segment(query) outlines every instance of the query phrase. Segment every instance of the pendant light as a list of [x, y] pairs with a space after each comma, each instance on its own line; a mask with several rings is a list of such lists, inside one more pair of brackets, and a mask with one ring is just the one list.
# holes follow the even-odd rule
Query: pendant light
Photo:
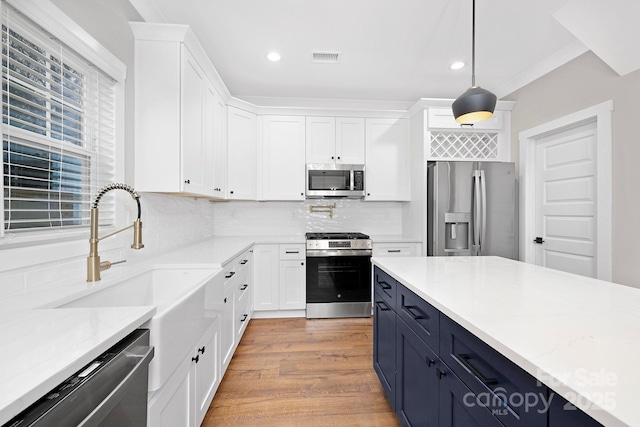
[[475, 85], [475, 0], [472, 0], [472, 82], [471, 87], [454, 101], [452, 105], [453, 114], [456, 121], [461, 124], [473, 125], [473, 124], [490, 118], [493, 114], [497, 100], [496, 95], [491, 92]]

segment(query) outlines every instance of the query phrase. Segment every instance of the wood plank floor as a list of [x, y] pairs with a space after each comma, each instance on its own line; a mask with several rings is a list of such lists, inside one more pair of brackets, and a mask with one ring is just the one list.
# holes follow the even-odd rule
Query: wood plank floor
[[372, 319], [253, 319], [248, 326], [203, 422], [202, 427], [225, 426], [275, 426], [340, 427], [344, 426], [389, 427], [399, 426], [394, 414], [386, 399], [372, 365]]

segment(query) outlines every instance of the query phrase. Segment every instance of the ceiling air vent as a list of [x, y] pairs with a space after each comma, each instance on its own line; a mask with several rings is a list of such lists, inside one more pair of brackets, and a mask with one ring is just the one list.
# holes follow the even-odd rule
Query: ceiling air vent
[[325, 63], [334, 64], [339, 63], [341, 52], [312, 52], [311, 62], [316, 63]]

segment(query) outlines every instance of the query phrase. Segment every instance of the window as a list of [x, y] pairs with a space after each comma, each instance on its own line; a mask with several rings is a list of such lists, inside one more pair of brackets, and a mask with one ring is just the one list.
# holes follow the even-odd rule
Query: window
[[[89, 222], [90, 205], [99, 188], [114, 181], [115, 174], [116, 96], [116, 81], [73, 50], [2, 1], [2, 155], [3, 175], [2, 190], [3, 211], [3, 227], [0, 232], [70, 228], [87, 226]], [[101, 224], [112, 224], [115, 219], [115, 206], [112, 200], [101, 205]]]

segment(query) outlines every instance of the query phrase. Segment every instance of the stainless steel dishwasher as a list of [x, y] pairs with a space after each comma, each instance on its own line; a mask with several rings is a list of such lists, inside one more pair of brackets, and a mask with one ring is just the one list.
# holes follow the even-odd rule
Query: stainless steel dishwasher
[[30, 426], [47, 427], [83, 426], [120, 427], [146, 427], [147, 420], [148, 365], [154, 354], [154, 348], [149, 346], [149, 331], [140, 329], [133, 332], [62, 383], [2, 427]]

